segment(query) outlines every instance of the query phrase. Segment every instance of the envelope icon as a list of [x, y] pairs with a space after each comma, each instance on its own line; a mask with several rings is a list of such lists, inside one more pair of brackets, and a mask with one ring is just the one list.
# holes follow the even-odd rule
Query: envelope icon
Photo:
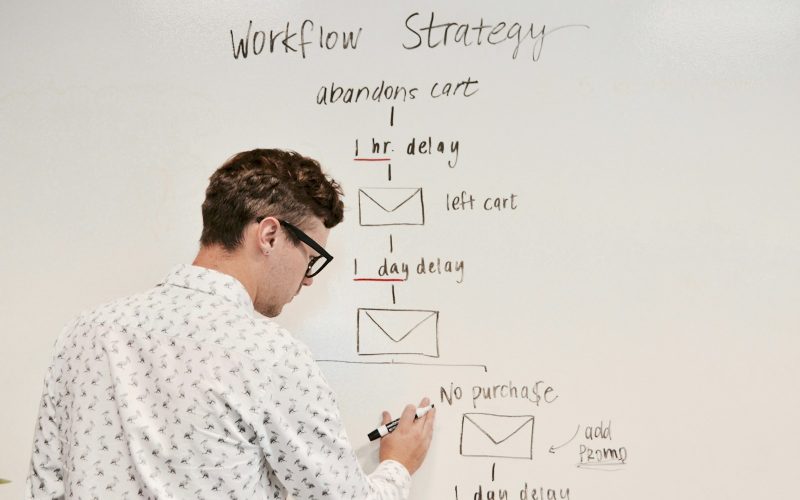
[[465, 413], [462, 419], [462, 430], [460, 450], [462, 456], [532, 459], [534, 418], [530, 415], [502, 415], [483, 413]]
[[360, 188], [359, 193], [359, 223], [363, 226], [412, 225], [424, 225], [424, 208], [422, 192], [422, 188]]
[[357, 316], [357, 351], [359, 355], [402, 354], [413, 354], [434, 357], [439, 357], [438, 340], [438, 311], [426, 310], [394, 309], [377, 309], [359, 308]]

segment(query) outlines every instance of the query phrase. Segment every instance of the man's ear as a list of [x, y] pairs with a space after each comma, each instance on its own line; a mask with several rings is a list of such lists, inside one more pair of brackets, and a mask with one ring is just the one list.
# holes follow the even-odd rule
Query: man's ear
[[280, 227], [280, 223], [275, 217], [266, 217], [258, 224], [257, 233], [257, 243], [262, 254], [267, 255], [275, 248], [275, 246]]

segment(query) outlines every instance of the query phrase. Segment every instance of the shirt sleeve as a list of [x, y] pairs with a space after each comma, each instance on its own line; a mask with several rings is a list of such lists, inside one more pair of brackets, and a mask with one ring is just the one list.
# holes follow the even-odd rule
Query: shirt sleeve
[[65, 493], [64, 480], [64, 465], [62, 461], [62, 437], [60, 431], [56, 405], [57, 380], [54, 378], [60, 369], [59, 364], [63, 348], [67, 337], [80, 324], [81, 316], [77, 317], [62, 330], [55, 344], [55, 354], [44, 380], [44, 386], [34, 433], [33, 448], [29, 474], [27, 478], [25, 492], [26, 498], [63, 498]]
[[410, 491], [411, 476], [405, 466], [398, 462], [393, 460], [383, 460], [373, 473], [369, 475], [369, 479], [376, 485], [386, 484], [395, 487], [401, 486], [400, 491], [402, 496], [382, 496], [378, 498], [408, 498]]
[[47, 376], [40, 406], [34, 436], [33, 450], [29, 475], [26, 482], [26, 498], [63, 498], [64, 490], [61, 456], [61, 443], [55, 417], [53, 398], [50, 392], [51, 382]]
[[367, 475], [361, 467], [346, 433], [333, 390], [329, 386], [307, 348], [302, 345], [294, 345], [270, 367], [272, 391], [264, 395], [263, 407], [265, 412], [260, 436], [263, 453], [276, 478], [296, 500], [309, 500], [318, 498], [372, 500], [405, 500], [409, 497], [411, 478], [409, 473], [400, 462], [388, 460], [381, 463], [372, 474]]

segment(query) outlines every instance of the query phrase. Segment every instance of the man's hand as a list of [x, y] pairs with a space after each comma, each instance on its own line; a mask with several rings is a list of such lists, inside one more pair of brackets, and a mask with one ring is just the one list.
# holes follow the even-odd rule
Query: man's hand
[[[393, 432], [383, 437], [380, 444], [380, 461], [391, 459], [404, 465], [410, 474], [414, 474], [423, 463], [431, 442], [436, 409], [435, 407], [421, 418], [415, 420], [416, 406], [407, 404], [403, 412], [397, 427]], [[384, 411], [382, 417], [382, 423], [387, 424], [393, 419], [388, 411]], [[420, 407], [429, 406], [430, 400], [426, 397], [420, 403]]]

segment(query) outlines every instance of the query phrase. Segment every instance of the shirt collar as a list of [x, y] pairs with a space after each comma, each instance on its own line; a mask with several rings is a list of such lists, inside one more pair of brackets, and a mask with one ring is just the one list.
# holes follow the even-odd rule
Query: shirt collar
[[191, 265], [183, 264], [173, 268], [164, 280], [162, 285], [166, 284], [199, 291], [220, 297], [250, 309], [254, 308], [252, 300], [242, 283], [230, 275], [212, 269]]

